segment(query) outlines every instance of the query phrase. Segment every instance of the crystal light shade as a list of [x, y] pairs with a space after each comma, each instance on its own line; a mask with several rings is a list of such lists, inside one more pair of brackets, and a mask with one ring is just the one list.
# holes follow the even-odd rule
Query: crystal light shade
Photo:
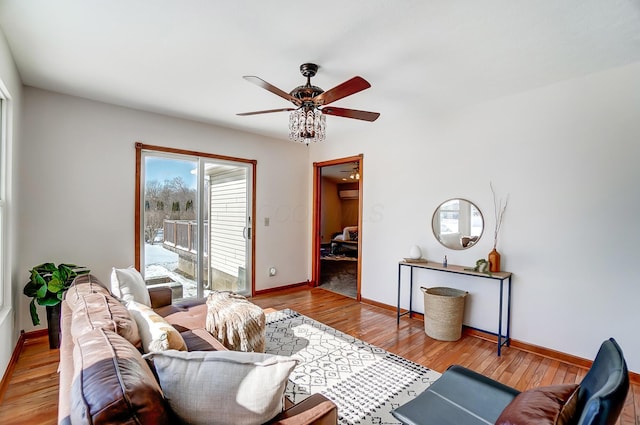
[[289, 129], [290, 131], [289, 136], [291, 140], [307, 144], [324, 140], [326, 135], [326, 118], [319, 109], [304, 106], [290, 113]]

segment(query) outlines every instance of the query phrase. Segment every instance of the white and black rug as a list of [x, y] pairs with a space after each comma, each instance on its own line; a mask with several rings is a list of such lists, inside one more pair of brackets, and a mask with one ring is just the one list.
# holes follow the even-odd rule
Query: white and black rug
[[321, 393], [337, 404], [340, 424], [400, 424], [389, 412], [395, 408], [407, 402], [423, 391], [439, 377], [439, 373], [360, 340], [291, 310], [286, 309], [267, 314], [266, 335], [266, 353], [290, 356], [298, 359], [299, 363], [292, 373], [286, 391], [286, 396], [296, 403], [315, 393]]

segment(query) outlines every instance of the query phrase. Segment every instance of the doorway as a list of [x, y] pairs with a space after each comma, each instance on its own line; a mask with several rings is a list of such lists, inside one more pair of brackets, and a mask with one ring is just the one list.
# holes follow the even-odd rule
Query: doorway
[[254, 187], [255, 161], [142, 145], [137, 146], [137, 196], [138, 201], [136, 263], [148, 286], [167, 286], [171, 288], [174, 299], [203, 297], [213, 290], [231, 291], [250, 297], [253, 292], [253, 261], [254, 245], [252, 235], [251, 221], [255, 207]]
[[362, 203], [361, 191], [363, 180], [363, 154], [324, 162], [314, 163], [314, 200], [312, 280], [315, 286], [360, 300], [361, 279]]

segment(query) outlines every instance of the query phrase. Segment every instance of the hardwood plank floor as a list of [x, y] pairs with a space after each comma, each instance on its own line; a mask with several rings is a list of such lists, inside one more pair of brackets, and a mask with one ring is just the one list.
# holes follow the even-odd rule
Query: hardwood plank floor
[[[321, 289], [294, 288], [253, 297], [252, 301], [263, 308], [281, 309], [290, 308], [344, 332], [442, 373], [452, 363], [461, 364], [522, 391], [537, 386], [558, 383], [580, 382], [586, 372], [584, 368], [523, 351], [513, 347], [505, 348], [501, 357], [497, 357], [495, 343], [465, 334], [458, 342], [443, 342], [434, 340], [425, 335], [422, 321], [404, 317], [397, 327], [395, 312], [377, 307], [359, 303], [352, 299]], [[3, 400], [0, 406], [0, 424], [55, 424], [57, 420], [58, 378], [56, 370], [59, 360], [59, 350], [50, 350], [46, 337], [26, 341]], [[617, 425], [640, 425], [640, 385], [632, 385], [623, 410]], [[598, 347], [594, 347], [594, 357]]]

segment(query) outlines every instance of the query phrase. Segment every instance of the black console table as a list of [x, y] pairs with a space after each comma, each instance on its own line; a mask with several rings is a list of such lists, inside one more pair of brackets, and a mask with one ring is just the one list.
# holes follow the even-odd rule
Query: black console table
[[[488, 333], [497, 337], [497, 355], [500, 356], [503, 345], [510, 346], [510, 327], [511, 305], [511, 281], [512, 273], [508, 272], [496, 272], [491, 274], [467, 270], [464, 266], [454, 265], [443, 266], [442, 264], [430, 261], [417, 262], [407, 261], [400, 261], [398, 267], [397, 317], [397, 324], [399, 325], [401, 316], [408, 315], [411, 317], [412, 309], [413, 285], [413, 272], [414, 268], [419, 268], [442, 272], [472, 276], [499, 281], [500, 286], [499, 305], [499, 316], [497, 333], [480, 329], [477, 330]], [[410, 275], [409, 310], [402, 313], [400, 302], [401, 298], [402, 272], [402, 267], [408, 267], [410, 270]], [[504, 284], [505, 280], [507, 282], [506, 289], [506, 324], [503, 319]], [[506, 331], [503, 335], [503, 324]]]

